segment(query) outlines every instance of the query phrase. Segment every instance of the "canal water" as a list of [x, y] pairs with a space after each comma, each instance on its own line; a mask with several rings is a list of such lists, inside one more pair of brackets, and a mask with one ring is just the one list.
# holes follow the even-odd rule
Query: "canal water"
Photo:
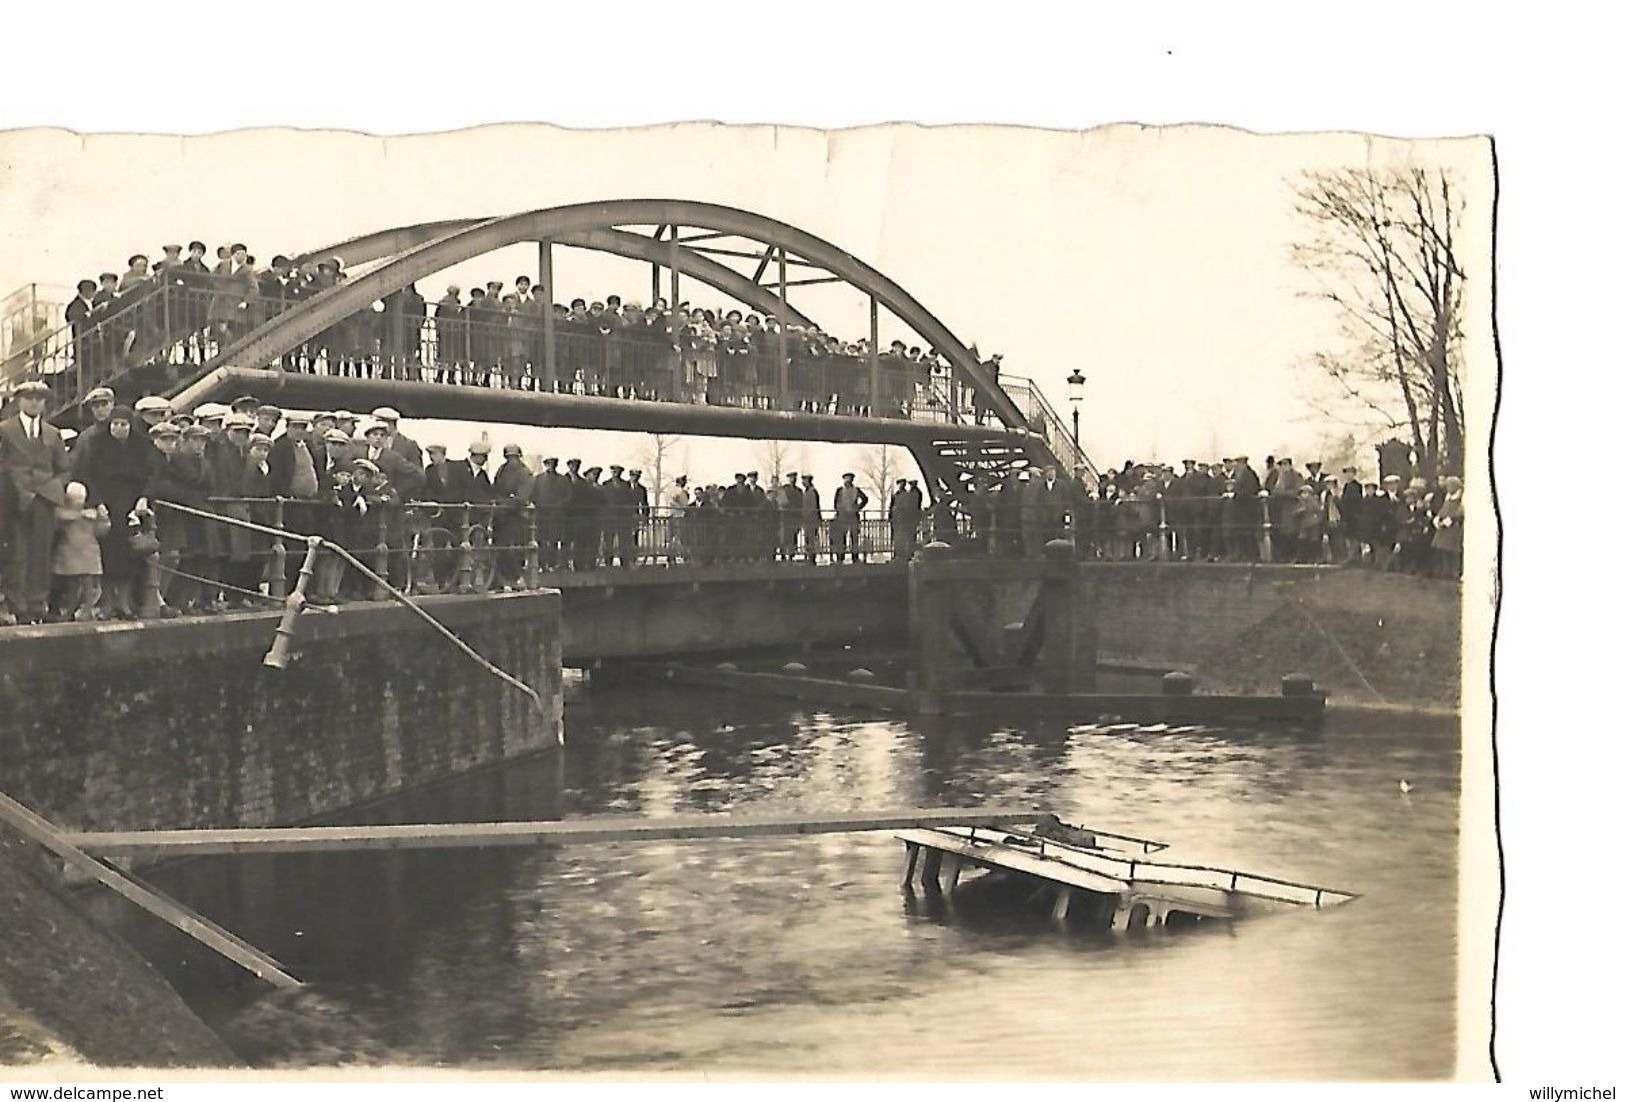
[[576, 693], [568, 706], [566, 750], [483, 772], [352, 814], [350, 822], [479, 820], [742, 811], [768, 813], [1016, 803], [1050, 807], [1067, 819], [1173, 844], [1166, 855], [1363, 892], [1354, 904], [1177, 932], [1060, 936], [1037, 915], [951, 915], [902, 893], [902, 845], [880, 834], [495, 850], [209, 858], [157, 870], [154, 880], [277, 957], [309, 987], [270, 994], [145, 920], [120, 920], [200, 1013], [254, 1064], [285, 1067], [346, 1062], [513, 1069], [1189, 1079], [1410, 1079], [1448, 1076], [1454, 1067], [1456, 862], [1459, 759], [1454, 736], [1410, 731], [1116, 733], [970, 719], [904, 721], [824, 712], [789, 703], [665, 688]]

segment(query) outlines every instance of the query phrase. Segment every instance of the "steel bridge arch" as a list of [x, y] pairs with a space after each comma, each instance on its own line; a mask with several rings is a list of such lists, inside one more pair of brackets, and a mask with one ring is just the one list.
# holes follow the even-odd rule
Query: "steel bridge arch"
[[[461, 219], [401, 227], [361, 236], [298, 255], [292, 262], [302, 267], [328, 257], [340, 257], [348, 268], [396, 256], [431, 241], [474, 227], [489, 219]], [[678, 272], [710, 286], [749, 306], [753, 310], [788, 320], [790, 324], [809, 326], [814, 324], [807, 316], [781, 299], [773, 290], [702, 254], [678, 245], [675, 250]], [[552, 239], [553, 244], [594, 251], [655, 264], [670, 265], [674, 255], [673, 244], [623, 230], [608, 228], [568, 234]]]
[[[990, 380], [968, 348], [934, 315], [894, 280], [837, 246], [789, 224], [738, 208], [689, 200], [633, 199], [569, 205], [480, 220], [427, 223], [358, 237], [333, 248], [349, 264], [390, 256], [387, 263], [264, 324], [215, 358], [212, 367], [261, 368], [339, 322], [409, 284], [457, 264], [510, 245], [586, 235], [601, 246], [626, 245], [616, 227], [624, 225], [675, 225], [750, 239], [799, 257], [874, 298], [947, 358], [957, 376], [970, 384], [984, 406], [1011, 429], [1031, 431], [1028, 421], [1003, 390]], [[716, 268], [763, 291], [762, 286], [713, 261]], [[647, 240], [650, 246], [670, 259], [671, 243]], [[688, 274], [711, 284], [697, 262]], [[690, 261], [710, 259], [689, 251]], [[721, 272], [709, 271], [709, 276], [722, 281]]]

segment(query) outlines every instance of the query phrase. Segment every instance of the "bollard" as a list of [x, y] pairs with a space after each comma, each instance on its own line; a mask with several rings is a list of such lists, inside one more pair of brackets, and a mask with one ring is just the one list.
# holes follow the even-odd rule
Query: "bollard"
[[859, 683], [869, 683], [875, 681], [876, 675], [871, 671], [862, 667], [851, 670], [847, 675], [848, 680]]
[[1281, 695], [1285, 697], [1297, 697], [1312, 696], [1316, 691], [1315, 684], [1310, 676], [1299, 673], [1290, 673], [1281, 678]]
[[1189, 674], [1179, 671], [1173, 671], [1164, 675], [1161, 680], [1161, 690], [1164, 696], [1188, 696], [1193, 693], [1194, 685], [1194, 680]]
[[1262, 523], [1260, 561], [1268, 563], [1273, 561], [1272, 534], [1272, 526], [1269, 509], [1269, 496], [1267, 491], [1260, 491], [1258, 496], [1262, 514]]
[[[137, 612], [141, 619], [151, 619], [161, 616], [164, 608], [161, 595], [161, 573], [159, 565], [159, 550], [156, 549], [142, 559], [141, 592]], [[152, 534], [153, 519], [150, 514], [142, 518], [141, 531], [145, 534]]]
[[793, 661], [784, 664], [782, 668], [783, 673], [791, 675], [800, 675], [808, 673], [808, 667], [802, 663]]

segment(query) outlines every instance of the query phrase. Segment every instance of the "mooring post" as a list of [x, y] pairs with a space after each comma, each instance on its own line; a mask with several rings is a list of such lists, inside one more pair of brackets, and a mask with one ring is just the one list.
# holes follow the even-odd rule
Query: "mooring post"
[[[141, 589], [139, 596], [139, 614], [144, 619], [158, 618], [163, 603], [161, 593], [160, 548], [142, 558]], [[144, 534], [154, 534], [154, 517], [150, 512], [142, 517], [140, 528]]]
[[954, 592], [959, 583], [946, 568], [953, 548], [943, 543], [933, 542], [920, 548], [914, 560], [908, 563], [910, 631], [914, 688], [922, 694], [935, 694], [954, 688], [953, 675], [958, 666], [953, 649], [952, 614]]
[[1044, 611], [1042, 648], [1039, 663], [1039, 687], [1042, 692], [1050, 694], [1068, 694], [1075, 691], [1077, 660], [1077, 634], [1075, 620], [1075, 594], [1078, 571], [1075, 548], [1070, 541], [1058, 539], [1045, 544], [1041, 589]]

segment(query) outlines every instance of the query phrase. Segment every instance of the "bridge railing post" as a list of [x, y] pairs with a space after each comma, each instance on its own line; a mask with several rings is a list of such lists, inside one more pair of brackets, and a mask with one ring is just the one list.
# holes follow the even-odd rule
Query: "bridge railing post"
[[456, 591], [461, 594], [473, 593], [473, 555], [471, 513], [471, 505], [464, 503], [458, 507], [458, 555], [456, 569]]
[[[381, 578], [388, 578], [389, 556], [388, 536], [389, 530], [389, 505], [380, 505], [373, 510], [376, 520], [376, 542], [373, 552], [372, 570]], [[386, 587], [381, 581], [373, 585], [373, 600], [387, 600], [389, 595]]]
[[1157, 496], [1158, 516], [1158, 550], [1157, 559], [1162, 560], [1171, 560], [1175, 557], [1168, 523], [1166, 499], [1160, 492]]
[[1260, 491], [1258, 497], [1261, 515], [1261, 536], [1260, 553], [1262, 562], [1268, 563], [1273, 561], [1272, 532], [1272, 523], [1270, 513], [1270, 498], [1267, 491]]
[[283, 498], [278, 497], [273, 501], [272, 514], [272, 526], [279, 531], [273, 538], [270, 555], [270, 574], [268, 580], [270, 597], [284, 598], [287, 592], [286, 573], [286, 547], [281, 531], [285, 529], [285, 503]]
[[524, 585], [526, 589], [533, 590], [539, 587], [540, 551], [537, 511], [535, 503], [527, 502], [522, 505], [527, 542], [525, 546]]

